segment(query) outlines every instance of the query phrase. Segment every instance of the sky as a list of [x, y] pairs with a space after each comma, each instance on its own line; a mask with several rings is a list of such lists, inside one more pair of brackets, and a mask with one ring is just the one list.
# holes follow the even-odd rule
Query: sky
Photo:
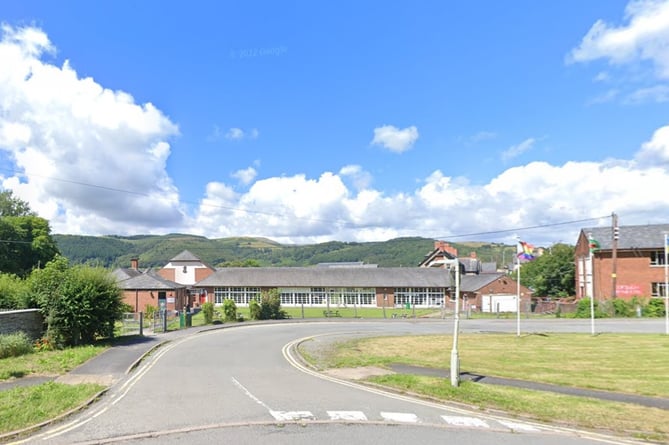
[[185, 233], [217, 238], [254, 235], [293, 245], [330, 241], [363, 242], [413, 236], [455, 241], [514, 242], [517, 237], [538, 245], [575, 244], [581, 228], [611, 225], [611, 214], [617, 213], [621, 225], [668, 223], [669, 219], [669, 0], [538, 2], [534, 0], [446, 2], [440, 1], [245, 2], [26, 1], [4, 3], [0, 11], [0, 186], [24, 200], [60, 234], [121, 235]]

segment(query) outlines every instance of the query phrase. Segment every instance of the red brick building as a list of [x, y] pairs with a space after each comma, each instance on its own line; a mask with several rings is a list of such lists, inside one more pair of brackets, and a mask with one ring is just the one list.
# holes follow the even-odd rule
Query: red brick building
[[[629, 300], [635, 297], [648, 298], [666, 296], [665, 281], [665, 266], [664, 233], [669, 233], [669, 224], [620, 226], [616, 240], [613, 228], [607, 227], [586, 228], [581, 230], [575, 249], [576, 281], [576, 292], [579, 299], [593, 296], [597, 300], [604, 300], [618, 298]], [[590, 245], [596, 246], [591, 253]]]

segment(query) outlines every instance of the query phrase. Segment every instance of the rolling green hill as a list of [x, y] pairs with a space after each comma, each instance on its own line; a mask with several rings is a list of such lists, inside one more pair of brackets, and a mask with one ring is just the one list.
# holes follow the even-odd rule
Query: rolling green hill
[[[265, 238], [238, 237], [217, 239], [185, 234], [168, 234], [170, 235], [103, 236], [53, 235], [61, 252], [74, 264], [87, 264], [111, 268], [118, 267], [129, 267], [131, 258], [139, 258], [140, 267], [159, 267], [184, 250], [188, 250], [212, 266], [221, 266], [231, 263], [252, 260], [260, 266], [306, 266], [326, 262], [363, 262], [367, 264], [377, 264], [381, 267], [416, 267], [427, 254], [433, 250], [435, 240], [419, 237], [399, 238], [382, 242], [369, 242], [363, 243], [335, 241], [310, 245], [284, 245]], [[457, 248], [460, 256], [467, 256], [474, 250], [482, 261], [495, 261], [502, 265], [503, 249], [507, 260], [511, 258], [515, 247], [492, 243], [450, 243]]]

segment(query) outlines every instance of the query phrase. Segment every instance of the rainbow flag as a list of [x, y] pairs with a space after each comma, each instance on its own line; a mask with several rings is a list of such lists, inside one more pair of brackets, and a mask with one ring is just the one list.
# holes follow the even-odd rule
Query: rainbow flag
[[528, 243], [523, 241], [519, 241], [518, 252], [517, 257], [520, 259], [529, 261], [534, 259], [535, 257], [533, 253], [534, 247]]

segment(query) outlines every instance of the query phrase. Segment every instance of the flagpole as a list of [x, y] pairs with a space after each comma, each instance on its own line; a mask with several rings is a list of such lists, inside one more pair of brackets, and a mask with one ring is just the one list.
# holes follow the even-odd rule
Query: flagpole
[[668, 262], [669, 258], [669, 239], [668, 234], [666, 231], [664, 234], [664, 251], [665, 255], [664, 262], [665, 284], [664, 288], [665, 310], [665, 334], [669, 335], [669, 266]]
[[521, 266], [519, 257], [517, 257], [517, 335], [519, 338], [520, 334], [520, 281], [520, 266]]

